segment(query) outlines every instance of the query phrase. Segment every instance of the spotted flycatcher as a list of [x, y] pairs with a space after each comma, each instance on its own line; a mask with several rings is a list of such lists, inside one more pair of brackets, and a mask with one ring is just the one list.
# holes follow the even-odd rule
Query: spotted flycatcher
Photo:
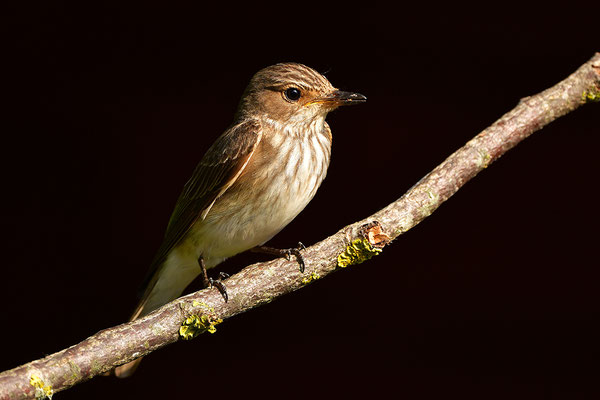
[[[334, 88], [324, 76], [309, 67], [295, 63], [281, 63], [262, 69], [253, 76], [242, 97], [232, 124], [207, 151], [180, 195], [168, 225], [164, 240], [151, 267], [143, 296], [130, 320], [139, 318], [181, 295], [182, 291], [200, 274], [205, 285], [216, 284], [227, 299], [223, 284], [207, 278], [206, 271], [231, 256], [250, 249], [259, 249], [276, 254], [275, 249], [262, 246], [299, 214], [313, 197], [325, 177], [329, 163], [332, 139], [331, 130], [325, 120], [328, 113], [342, 105], [364, 102], [367, 98], [360, 94], [341, 91]], [[140, 359], [116, 368], [116, 375], [121, 377], [130, 376]], [[303, 270], [303, 262], [298, 249], [291, 249], [280, 254], [295, 254]]]

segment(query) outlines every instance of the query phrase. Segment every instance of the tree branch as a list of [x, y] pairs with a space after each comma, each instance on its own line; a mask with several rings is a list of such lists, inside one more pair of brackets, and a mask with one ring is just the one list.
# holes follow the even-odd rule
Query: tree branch
[[335, 234], [305, 250], [306, 273], [300, 274], [296, 262], [279, 259], [249, 266], [227, 280], [227, 285], [230, 301], [225, 304], [217, 290], [203, 290], [175, 300], [142, 319], [104, 330], [69, 348], [0, 374], [0, 399], [15, 399], [39, 397], [63, 390], [183, 338], [191, 338], [202, 332], [214, 330], [215, 325], [226, 319], [258, 306], [268, 303], [280, 296], [294, 291], [343, 267], [361, 262], [380, 252], [385, 245], [426, 218], [468, 181], [518, 143], [547, 124], [586, 103], [600, 100], [600, 53], [596, 53], [593, 58], [564, 80], [539, 94], [522, 99], [519, 104], [449, 157], [399, 199], [373, 215], [343, 228]]

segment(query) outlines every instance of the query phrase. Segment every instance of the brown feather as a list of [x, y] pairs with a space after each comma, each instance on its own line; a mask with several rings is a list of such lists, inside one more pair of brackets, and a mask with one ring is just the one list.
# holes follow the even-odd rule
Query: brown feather
[[[185, 186], [177, 202], [173, 213], [170, 219], [164, 239], [156, 255], [142, 287], [144, 288], [142, 299], [146, 297], [153, 287], [153, 282], [158, 274], [161, 265], [167, 255], [182, 239], [192, 226], [200, 217], [204, 217], [218, 198], [232, 185], [243, 170], [262, 137], [262, 131], [259, 121], [252, 119], [248, 119], [231, 127], [222, 134], [209, 149], [197, 166], [192, 176]], [[133, 314], [131, 320], [137, 318], [143, 306], [143, 300]]]
[[[143, 312], [148, 298], [160, 273], [160, 268], [166, 256], [182, 239], [196, 221], [200, 218], [204, 218], [216, 200], [233, 184], [243, 171], [254, 152], [262, 137], [262, 130], [258, 121], [250, 119], [234, 125], [222, 134], [209, 149], [196, 168], [192, 176], [185, 186], [176, 204], [175, 209], [170, 219], [166, 234], [143, 285], [144, 291], [142, 298], [131, 317], [130, 321], [137, 319]], [[115, 377], [126, 378], [132, 375], [144, 357], [141, 357], [114, 369]]]
[[[217, 139], [199, 163], [179, 198], [167, 228], [164, 240], [147, 275], [144, 296], [131, 319], [145, 315], [181, 294], [185, 288], [200, 272], [198, 257], [202, 258], [205, 268], [212, 268], [227, 258], [267, 242], [301, 212], [312, 198], [325, 177], [330, 160], [331, 132], [325, 120], [327, 113], [342, 105], [363, 102], [366, 98], [359, 94], [339, 91], [322, 75], [310, 68], [297, 63], [283, 63], [264, 68], [254, 75], [243, 95], [231, 127]], [[122, 377], [131, 375], [141, 360], [137, 359], [116, 369], [116, 375]]]

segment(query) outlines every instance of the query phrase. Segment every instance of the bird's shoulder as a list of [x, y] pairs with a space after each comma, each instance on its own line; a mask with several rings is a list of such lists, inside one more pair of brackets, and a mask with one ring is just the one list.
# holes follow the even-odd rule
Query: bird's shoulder
[[250, 118], [233, 124], [218, 138], [208, 150], [198, 165], [198, 168], [215, 166], [233, 161], [245, 156], [251, 153], [261, 139], [263, 130], [261, 123], [258, 119]]

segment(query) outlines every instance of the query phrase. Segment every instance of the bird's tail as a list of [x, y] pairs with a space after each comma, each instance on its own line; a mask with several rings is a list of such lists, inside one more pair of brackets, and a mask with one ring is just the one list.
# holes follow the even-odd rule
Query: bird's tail
[[[130, 318], [130, 322], [145, 316], [156, 309], [180, 296], [185, 289], [197, 276], [201, 272], [197, 260], [192, 258], [183, 260], [174, 252], [169, 255], [163, 264], [159, 267], [149, 280], [142, 298]], [[115, 368], [114, 374], [119, 378], [125, 378], [132, 375], [143, 358], [141, 357], [137, 359]]]

